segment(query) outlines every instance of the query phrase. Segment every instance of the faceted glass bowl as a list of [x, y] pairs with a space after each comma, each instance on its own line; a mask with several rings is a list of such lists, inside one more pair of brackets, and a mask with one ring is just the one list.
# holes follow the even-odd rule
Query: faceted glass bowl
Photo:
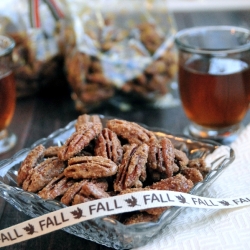
[[[129, 249], [145, 245], [162, 230], [181, 212], [183, 208], [177, 207], [172, 207], [163, 213], [159, 220], [155, 222], [140, 223], [127, 226], [112, 218], [104, 217], [94, 219], [80, 223], [74, 225], [63, 229], [65, 231], [69, 233], [88, 240], [117, 249]], [[43, 144], [46, 148], [53, 145], [61, 145], [74, 131], [74, 127], [75, 121], [72, 121], [65, 127], [54, 132], [46, 138], [43, 138], [34, 143], [31, 147], [21, 150], [11, 158], [6, 160], [0, 161], [0, 196], [20, 211], [31, 217], [35, 217], [66, 207], [57, 200], [43, 200], [36, 194], [24, 191], [17, 186], [16, 179], [21, 162], [25, 159], [30, 150], [39, 144]], [[198, 141], [182, 136], [174, 135], [163, 129], [157, 128], [151, 128], [141, 125], [148, 129], [155, 132], [157, 136], [167, 136], [172, 142], [176, 148], [185, 152], [190, 159], [203, 157], [207, 159], [216, 150], [221, 149], [220, 144], [210, 141]], [[228, 146], [224, 146], [220, 154], [216, 155], [210, 163], [211, 170], [206, 177], [203, 182], [196, 184], [190, 193], [200, 195], [222, 172], [234, 159], [234, 151]], [[100, 116], [104, 125], [110, 117]]]

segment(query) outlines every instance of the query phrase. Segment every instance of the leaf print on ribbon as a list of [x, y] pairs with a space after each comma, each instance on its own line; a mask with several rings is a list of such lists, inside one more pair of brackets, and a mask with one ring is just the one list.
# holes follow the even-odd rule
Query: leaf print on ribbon
[[82, 209], [78, 208], [76, 208], [78, 209], [73, 211], [72, 210], [71, 215], [72, 213], [75, 219], [80, 219], [82, 217], [87, 217], [83, 215], [83, 213]]
[[37, 230], [36, 232], [34, 226], [29, 223], [28, 226], [27, 226], [23, 228], [27, 233], [27, 234], [32, 235], [35, 233], [37, 233]]
[[177, 196], [175, 197], [178, 198], [179, 202], [185, 204], [189, 204], [186, 200], [186, 198], [182, 195]]
[[229, 206], [231, 204], [228, 202], [223, 200], [218, 202], [225, 206]]
[[137, 199], [133, 196], [131, 196], [131, 199], [125, 199], [125, 200], [128, 204], [129, 208], [130, 207], [140, 206], [141, 205], [137, 204]]

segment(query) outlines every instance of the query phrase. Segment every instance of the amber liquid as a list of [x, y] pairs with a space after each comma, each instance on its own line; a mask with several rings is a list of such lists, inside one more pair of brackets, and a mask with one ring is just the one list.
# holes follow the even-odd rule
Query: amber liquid
[[16, 102], [16, 89], [14, 77], [12, 73], [8, 73], [1, 76], [0, 77], [0, 131], [6, 128], [7, 128], [11, 121], [14, 113]]
[[179, 68], [179, 90], [184, 110], [188, 118], [196, 124], [210, 128], [222, 128], [240, 123], [244, 117], [248, 109], [250, 93], [250, 72], [249, 65], [243, 61], [232, 59], [223, 58], [219, 59], [206, 59], [194, 58], [188, 60], [184, 66], [180, 65]]

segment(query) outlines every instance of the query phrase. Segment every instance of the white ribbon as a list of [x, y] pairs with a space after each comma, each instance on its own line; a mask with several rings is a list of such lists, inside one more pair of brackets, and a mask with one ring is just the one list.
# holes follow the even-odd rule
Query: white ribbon
[[220, 209], [224, 209], [240, 207], [250, 205], [250, 195], [242, 197], [230, 198], [224, 198], [220, 199], [216, 198], [207, 198], [179, 192], [171, 191], [152, 190], [148, 191], [144, 191], [126, 194], [87, 202], [64, 208], [32, 219], [5, 229], [0, 231], [0, 247], [11, 245], [55, 231], [81, 222], [99, 217], [145, 209], [168, 206], [191, 207], [197, 208]]

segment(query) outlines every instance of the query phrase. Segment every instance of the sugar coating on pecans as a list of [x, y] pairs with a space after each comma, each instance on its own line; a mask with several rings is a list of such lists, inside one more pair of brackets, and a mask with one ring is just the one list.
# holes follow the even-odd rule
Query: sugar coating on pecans
[[[41, 144], [31, 150], [22, 163], [18, 172], [17, 182], [24, 190], [37, 193], [42, 199], [56, 199], [69, 206], [97, 199], [145, 190], [168, 190], [184, 192], [189, 192], [196, 183], [202, 181], [209, 170], [206, 166], [204, 160], [200, 158], [193, 159], [189, 159], [185, 152], [176, 149], [170, 139], [163, 135], [160, 136], [136, 123], [118, 119], [109, 119], [104, 126], [99, 116], [83, 114], [76, 119], [75, 130], [61, 146], [53, 146], [46, 148]], [[159, 217], [168, 207], [159, 207], [161, 208], [148, 209], [127, 214], [115, 215], [114, 218], [127, 225], [137, 223], [157, 220]]]

